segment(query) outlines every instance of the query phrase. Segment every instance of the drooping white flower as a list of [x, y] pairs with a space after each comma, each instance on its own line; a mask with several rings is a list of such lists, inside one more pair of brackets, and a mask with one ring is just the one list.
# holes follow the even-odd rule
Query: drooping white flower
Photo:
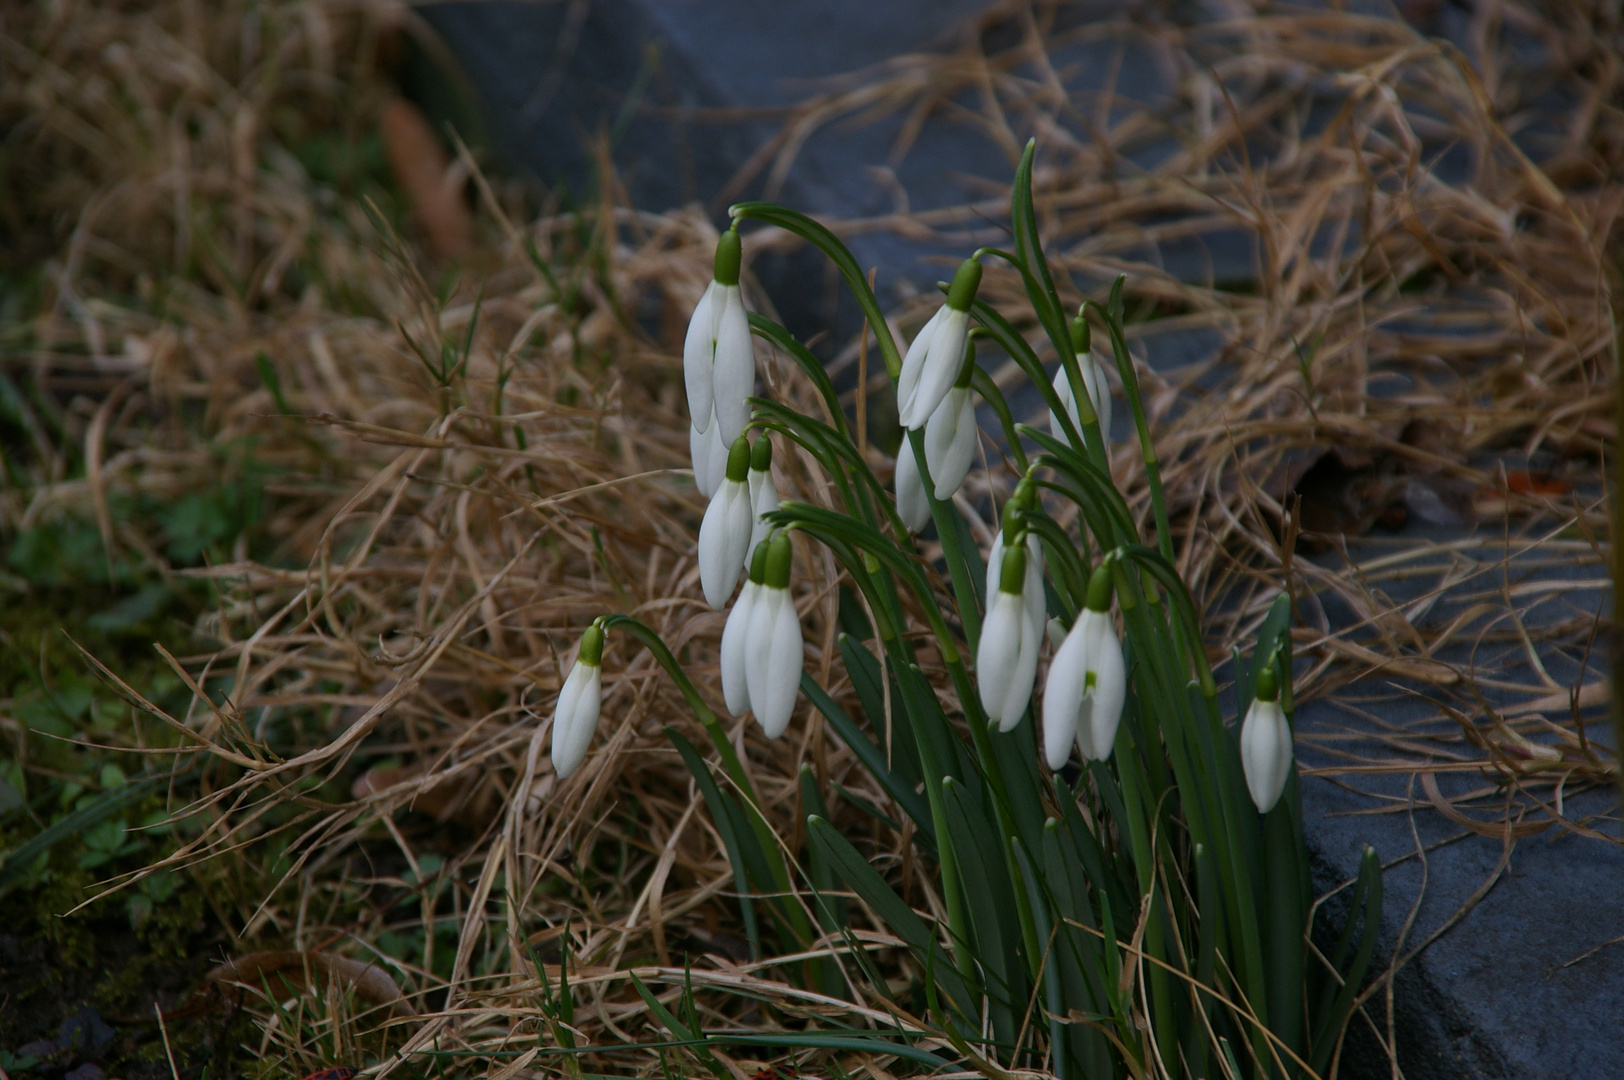
[[725, 625], [720, 646], [720, 670], [726, 707], [731, 715], [739, 716], [751, 709], [747, 675], [747, 645], [750, 640], [749, 625], [754, 606], [764, 588], [767, 547], [765, 543], [754, 546], [749, 573]]
[[1240, 749], [1244, 773], [1252, 799], [1261, 813], [1268, 813], [1280, 799], [1293, 764], [1293, 742], [1290, 728], [1278, 698], [1277, 682], [1272, 670], [1265, 670], [1259, 678], [1258, 697], [1252, 703], [1243, 722], [1240, 738]]
[[[1077, 355], [1080, 376], [1087, 390], [1089, 399], [1098, 420], [1102, 439], [1109, 439], [1113, 405], [1110, 390], [1100, 365], [1095, 362], [1091, 352], [1083, 351]], [[1080, 410], [1064, 365], [1061, 366], [1053, 380], [1053, 388], [1075, 426], [1081, 431]], [[1049, 413], [1051, 433], [1058, 439], [1065, 440], [1064, 428], [1052, 408]]]
[[1032, 620], [1024, 594], [1029, 582], [1027, 548], [1023, 542], [1005, 551], [1001, 558], [998, 590], [991, 595], [977, 648], [976, 666], [980, 700], [990, 720], [997, 723], [1001, 731], [1008, 732], [1018, 725], [1030, 700], [1043, 633], [1043, 622]]
[[[1043, 631], [1046, 623], [1046, 599], [1043, 587], [1044, 555], [1040, 542], [1032, 532], [1025, 530], [1026, 571], [1022, 593], [1024, 609], [1028, 621], [1038, 633]], [[1006, 508], [1004, 528], [996, 535], [988, 559], [985, 594], [989, 599], [989, 611], [991, 601], [999, 587], [1006, 548], [1004, 541], [1005, 533], [1014, 529], [1012, 509], [1017, 506], [1018, 496]]]
[[792, 556], [790, 538], [780, 531], [767, 542], [763, 585], [752, 604], [745, 647], [747, 688], [750, 706], [767, 737], [776, 738], [783, 734], [792, 716], [804, 665], [802, 632], [795, 607], [788, 588]]
[[1074, 741], [1084, 761], [1110, 758], [1126, 697], [1126, 672], [1121, 644], [1109, 615], [1111, 583], [1107, 566], [1096, 569], [1085, 608], [1051, 661], [1045, 688], [1043, 714], [1045, 757], [1051, 769], [1059, 770], [1066, 762]]
[[728, 446], [742, 433], [749, 420], [748, 398], [754, 389], [755, 365], [748, 320], [738, 283], [742, 247], [737, 232], [731, 228], [719, 238], [715, 259], [714, 277], [693, 313], [684, 343], [684, 377], [693, 430], [705, 435], [712, 422], [721, 424], [721, 442]]
[[704, 431], [690, 426], [690, 450], [696, 487], [708, 499], [714, 496], [724, 478], [729, 447], [721, 438], [720, 426], [715, 422], [713, 409], [710, 421]]
[[904, 357], [897, 387], [899, 420], [906, 429], [918, 429], [927, 423], [959, 376], [968, 346], [969, 314], [981, 276], [981, 267], [973, 258], [962, 263], [956, 274], [945, 303], [918, 333]]
[[752, 509], [752, 530], [747, 551], [752, 552], [766, 539], [769, 527], [763, 519], [766, 514], [779, 508], [780, 500], [771, 476], [772, 445], [768, 436], [762, 435], [752, 448], [748, 478], [748, 484]]
[[576, 770], [584, 759], [598, 722], [601, 702], [601, 659], [604, 637], [602, 629], [594, 623], [583, 635], [576, 662], [572, 667], [558, 696], [553, 719], [551, 755], [555, 772], [559, 778], [566, 778]]
[[722, 610], [740, 577], [749, 548], [753, 517], [747, 477], [750, 455], [749, 442], [741, 435], [733, 444], [728, 456], [725, 476], [703, 517], [698, 540], [698, 560], [702, 589], [708, 604], [715, 610]]

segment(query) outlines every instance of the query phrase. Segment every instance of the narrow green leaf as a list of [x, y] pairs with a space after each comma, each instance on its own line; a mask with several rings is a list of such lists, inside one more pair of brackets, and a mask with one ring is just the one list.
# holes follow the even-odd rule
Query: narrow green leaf
[[907, 944], [923, 964], [928, 961], [935, 966], [938, 981], [963, 1016], [972, 1021], [980, 1016], [973, 997], [933, 934], [917, 913], [903, 901], [850, 843], [826, 820], [814, 816], [808, 819], [808, 828], [814, 843], [822, 845], [834, 868], [887, 927]]

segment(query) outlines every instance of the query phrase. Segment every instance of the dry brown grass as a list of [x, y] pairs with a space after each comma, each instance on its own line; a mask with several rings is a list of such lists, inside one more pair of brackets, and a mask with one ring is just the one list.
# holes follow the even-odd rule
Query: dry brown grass
[[[697, 211], [653, 217], [604, 200], [580, 212], [526, 218], [506, 194], [478, 186], [477, 247], [444, 303], [427, 279], [441, 273], [330, 185], [313, 182], [292, 151], [321, 132], [366, 133], [390, 91], [376, 68], [393, 12], [336, 4], [119, 9], [70, 2], [11, 10], [0, 34], [0, 109], [28, 160], [4, 175], [20, 257], [44, 265], [43, 296], [5, 363], [51, 391], [61, 415], [35, 424], [31, 483], [0, 493], [6, 531], [59, 514], [93, 516], [111, 545], [164, 558], [110, 511], [110, 492], [172, 497], [209, 482], [222, 447], [245, 445], [273, 472], [275, 556], [184, 572], [216, 583], [220, 603], [199, 629], [221, 647], [174, 665], [218, 692], [168, 721], [210, 754], [195, 814], [207, 827], [175, 860], [241, 859], [276, 832], [291, 838], [286, 883], [269, 895], [229, 897], [244, 943], [369, 954], [380, 931], [458, 916], [452, 975], [393, 965], [420, 1013], [403, 1035], [410, 1048], [523, 1049], [534, 1040], [536, 982], [524, 941], [555, 955], [567, 921], [582, 1035], [601, 1046], [660, 1033], [618, 969], [669, 977], [683, 954], [710, 948], [694, 975], [709, 1024], [775, 1028], [820, 1014], [883, 1029], [888, 1009], [854, 980], [854, 1004], [816, 1000], [730, 949], [729, 864], [661, 725], [694, 726], [647, 654], [617, 640], [606, 653], [604, 725], [581, 773], [559, 784], [545, 759], [546, 717], [580, 627], [602, 611], [631, 611], [663, 633], [713, 700], [719, 617], [703, 605], [691, 551], [702, 504], [689, 483], [676, 345], [708, 274], [714, 230]], [[1308, 693], [1378, 670], [1459, 683], [1437, 654], [1453, 630], [1389, 600], [1380, 574], [1295, 557], [1281, 476], [1326, 443], [1389, 455], [1403, 471], [1501, 495], [1514, 543], [1565, 559], [1593, 557], [1603, 540], [1598, 458], [1617, 441], [1608, 403], [1616, 356], [1609, 243], [1621, 200], [1618, 26], [1544, 7], [1501, 5], [1506, 26], [1483, 25], [1477, 64], [1393, 21], [1238, 8], [1234, 21], [1189, 30], [1154, 21], [1052, 27], [1053, 9], [1005, 3], [948, 55], [912, 56], [836, 87], [790, 121], [780, 168], [806, 128], [870, 109], [970, 119], [1013, 159], [1029, 132], [1041, 139], [1038, 199], [1051, 257], [1081, 283], [1129, 273], [1129, 307], [1160, 316], [1138, 329], [1216, 328], [1221, 367], [1159, 374], [1140, 363], [1172, 498], [1182, 569], [1208, 610], [1214, 655], [1247, 638], [1284, 578], [1302, 601]], [[777, 744], [740, 724], [743, 757], [792, 851], [799, 850], [796, 778], [802, 762], [883, 807], [849, 753], [809, 717]], [[1049, 58], [1080, 37], [1139, 42], [1175, 76], [1172, 104], [1121, 112], [1067, 93]], [[1355, 747], [1359, 762], [1409, 770], [1440, 753], [1526, 779], [1513, 727], [1572, 729], [1555, 685], [1526, 688], [1536, 709], [1480, 741]], [[1144, 258], [1149, 242], [1239, 229], [1258, 237], [1264, 270], [1252, 288], [1178, 281]], [[803, 548], [801, 593], [812, 672], [838, 691], [832, 563]], [[966, 210], [842, 224], [993, 242], [1006, 193]], [[1516, 149], [1506, 127], [1527, 120], [1546, 79], [1573, 89], [1576, 101], [1539, 166]], [[1509, 493], [1490, 461], [1510, 449], [1543, 456], [1576, 493], [1552, 500]], [[443, 892], [406, 918], [354, 897], [404, 883], [430, 850], [446, 857]], [[1507, 33], [1539, 35], [1555, 56], [1549, 74], [1514, 68], [1503, 43]], [[1331, 635], [1310, 598], [1323, 592], [1368, 615], [1359, 634]], [[1592, 781], [1614, 766], [1594, 745], [1535, 774]], [[815, 502], [833, 499], [803, 462], [781, 454], [781, 489]], [[1180, 151], [1148, 174], [1122, 164], [1133, 145], [1169, 137]], [[1455, 547], [1450, 581], [1488, 573], [1506, 553]], [[1431, 165], [1442, 139], [1466, 149], [1467, 179], [1444, 183]], [[878, 851], [924, 908], [932, 903], [906, 849]], [[440, 386], [420, 360], [467, 341], [466, 365]], [[1148, 519], [1137, 451], [1121, 446], [1118, 480]], [[1332, 120], [1307, 129], [1300, 98], [1309, 88], [1341, 102]], [[596, 1055], [587, 1068], [653, 1071], [652, 1052]], [[1014, 310], [1019, 284], [991, 269], [984, 294]], [[255, 366], [262, 352], [279, 373], [286, 417]], [[784, 369], [769, 367], [774, 394], [805, 394]], [[870, 820], [843, 801], [835, 813], [855, 836]], [[1011, 478], [996, 464], [970, 488], [1002, 490]], [[1370, 392], [1396, 372], [1409, 380], [1400, 395]], [[84, 475], [72, 474], [64, 444], [83, 448]], [[909, 972], [873, 933], [893, 977]]]

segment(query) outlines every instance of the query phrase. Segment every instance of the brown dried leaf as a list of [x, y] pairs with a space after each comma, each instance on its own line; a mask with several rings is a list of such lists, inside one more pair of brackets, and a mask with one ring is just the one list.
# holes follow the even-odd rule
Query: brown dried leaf
[[221, 964], [209, 972], [207, 979], [217, 985], [241, 985], [257, 989], [268, 984], [273, 993], [297, 993], [314, 984], [318, 987], [334, 983], [354, 992], [361, 1000], [378, 1007], [388, 1007], [393, 1016], [417, 1015], [392, 977], [380, 967], [354, 959], [323, 952], [279, 951], [260, 951]]

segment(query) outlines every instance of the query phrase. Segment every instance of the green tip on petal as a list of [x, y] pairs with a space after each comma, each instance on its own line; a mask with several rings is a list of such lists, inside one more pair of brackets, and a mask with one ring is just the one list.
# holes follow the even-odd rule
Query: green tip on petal
[[742, 255], [742, 242], [736, 229], [730, 227], [719, 239], [715, 255], [713, 276], [717, 283], [726, 286], [738, 285]]
[[1000, 592], [1018, 594], [1024, 590], [1027, 558], [1024, 532], [1011, 534], [1014, 538], [1013, 542], [1006, 540], [1006, 548], [1003, 555], [1000, 577]]
[[769, 437], [763, 435], [757, 439], [752, 448], [749, 468], [756, 472], [766, 472], [770, 470], [772, 459], [772, 445]]
[[1107, 562], [1102, 562], [1092, 573], [1087, 590], [1086, 605], [1088, 609], [1097, 612], [1104, 612], [1109, 610], [1113, 594], [1113, 585], [1110, 567]]
[[1085, 316], [1080, 312], [1070, 324], [1071, 339], [1075, 354], [1080, 356], [1091, 352], [1091, 327]]
[[1279, 690], [1278, 679], [1272, 663], [1262, 669], [1258, 676], [1256, 695], [1257, 700], [1271, 702], [1279, 699]]
[[745, 435], [741, 434], [730, 449], [726, 469], [726, 480], [741, 484], [746, 481], [751, 459], [751, 446]]
[[588, 627], [582, 637], [579, 648], [577, 662], [592, 667], [600, 667], [605, 638], [605, 634], [601, 626], [595, 623]]
[[764, 583], [766, 579], [766, 569], [770, 540], [764, 540], [757, 544], [751, 558], [748, 577], [751, 582], [759, 585]]
[[947, 295], [947, 306], [957, 311], [965, 312], [970, 309], [975, 298], [983, 272], [981, 264], [972, 258], [964, 261], [955, 274]]
[[788, 587], [793, 555], [793, 548], [787, 532], [779, 531], [761, 545], [766, 548], [764, 579], [765, 585], [770, 588], [783, 589]]

